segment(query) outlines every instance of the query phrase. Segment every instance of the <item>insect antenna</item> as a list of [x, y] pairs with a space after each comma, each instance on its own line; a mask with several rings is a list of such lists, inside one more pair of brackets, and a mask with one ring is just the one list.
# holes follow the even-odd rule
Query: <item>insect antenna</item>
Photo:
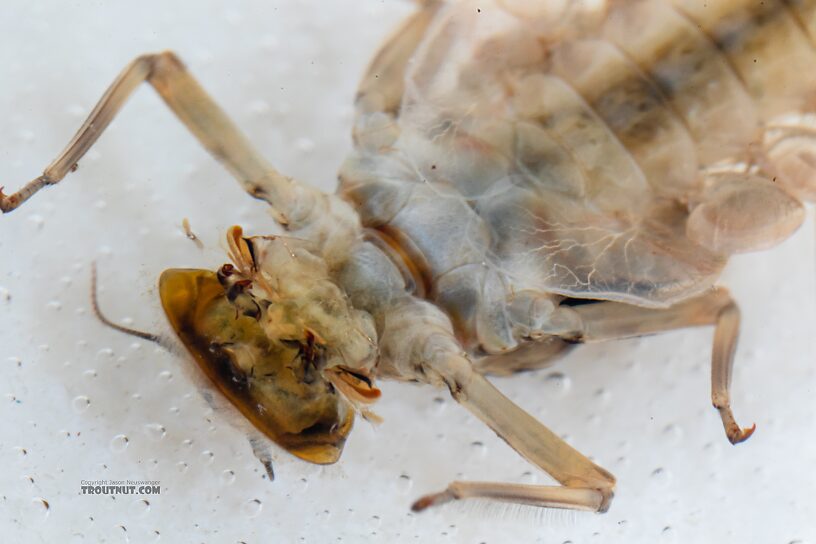
[[158, 335], [126, 327], [113, 322], [104, 315], [101, 310], [98, 303], [97, 282], [97, 274], [96, 261], [91, 261], [91, 298], [92, 308], [95, 315], [103, 324], [117, 331], [155, 343], [169, 351], [173, 351], [172, 346], [168, 346], [166, 341]]

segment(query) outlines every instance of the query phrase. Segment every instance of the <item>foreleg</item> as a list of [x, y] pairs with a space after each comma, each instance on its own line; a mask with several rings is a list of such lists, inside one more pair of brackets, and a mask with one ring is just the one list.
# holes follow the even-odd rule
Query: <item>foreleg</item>
[[169, 107], [206, 149], [228, 169], [250, 195], [268, 202], [276, 211], [277, 220], [285, 225], [300, 217], [313, 206], [317, 191], [298, 184], [277, 171], [262, 158], [243, 135], [188, 71], [177, 56], [171, 52], [141, 55], [127, 65], [106, 91], [73, 138], [42, 174], [15, 193], [7, 196], [0, 191], [0, 210], [6, 213], [14, 210], [44, 187], [58, 183], [70, 172], [76, 169], [79, 161], [98, 139], [137, 88], [144, 82], [151, 84]]

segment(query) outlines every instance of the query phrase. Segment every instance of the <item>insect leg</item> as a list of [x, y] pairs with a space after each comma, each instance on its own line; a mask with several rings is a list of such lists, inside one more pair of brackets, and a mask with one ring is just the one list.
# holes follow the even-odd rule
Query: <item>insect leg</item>
[[508, 353], [488, 354], [474, 360], [474, 368], [482, 375], [507, 376], [515, 373], [542, 369], [552, 365], [556, 359], [564, 355], [574, 344], [567, 342], [556, 336], [548, 336], [533, 340], [528, 339], [516, 349]]
[[359, 84], [356, 100], [356, 106], [361, 113], [383, 112], [395, 116], [400, 106], [404, 90], [406, 68], [431, 21], [443, 3], [439, 0], [426, 0], [421, 3], [420, 10], [404, 23], [391, 37], [379, 51]]
[[475, 482], [453, 482], [445, 491], [421, 498], [413, 506], [413, 510], [421, 510], [433, 505], [470, 497], [480, 497], [540, 506], [605, 511], [612, 499], [615, 479], [608, 471], [596, 465], [500, 392], [476, 370], [456, 338], [449, 318], [436, 306], [411, 296], [393, 302], [380, 317], [383, 324], [378, 371], [381, 376], [418, 381], [448, 388], [455, 400], [486, 424], [523, 457], [552, 476], [564, 486], [538, 486]]
[[730, 406], [730, 387], [734, 358], [739, 330], [740, 315], [738, 307], [725, 289], [719, 288], [710, 293], [675, 305], [666, 309], [650, 309], [614, 302], [604, 302], [582, 305], [571, 308], [581, 319], [581, 328], [572, 339], [583, 342], [602, 341], [637, 336], [693, 326], [714, 325], [715, 331], [712, 354], [712, 370], [711, 381], [713, 406], [719, 411], [729, 442], [736, 444], [749, 438], [754, 431], [755, 425], [749, 428], [741, 428], [736, 422]]
[[172, 52], [140, 55], [123, 70], [106, 91], [87, 119], [66, 147], [46, 169], [42, 175], [27, 184], [17, 192], [8, 196], [0, 194], [0, 210], [5, 213], [14, 210], [42, 188], [57, 183], [77, 167], [78, 162], [96, 141], [135, 90], [145, 81], [151, 84], [170, 108], [209, 152], [230, 171], [248, 193], [271, 204], [276, 211], [278, 221], [286, 225], [289, 215], [300, 212], [304, 200], [311, 200], [315, 191], [299, 185], [277, 171], [263, 159]]
[[452, 482], [445, 491], [420, 498], [412, 507], [415, 511], [454, 500], [468, 498], [485, 498], [544, 507], [564, 508], [603, 512], [607, 510], [612, 498], [615, 481], [614, 476], [591, 461], [560, 438], [544, 425], [506, 397], [472, 367], [467, 358], [454, 356], [432, 366], [446, 381], [453, 397], [486, 424], [522, 456], [558, 480], [563, 486], [545, 486], [488, 482]]

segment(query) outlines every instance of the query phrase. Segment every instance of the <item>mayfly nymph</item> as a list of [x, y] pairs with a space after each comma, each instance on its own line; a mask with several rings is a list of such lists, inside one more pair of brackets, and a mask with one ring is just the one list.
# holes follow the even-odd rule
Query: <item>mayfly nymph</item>
[[[808, 0], [623, 0], [603, 2], [504, 0], [431, 2], [425, 2], [378, 52], [359, 87], [353, 132], [354, 150], [341, 167], [337, 193], [323, 194], [278, 172], [259, 155], [171, 51], [138, 57], [117, 77], [68, 146], [40, 176], [12, 195], [0, 194], [0, 210], [10, 213], [42, 188], [60, 182], [78, 163], [140, 84], [147, 81], [190, 131], [252, 197], [265, 201], [286, 235], [246, 234], [237, 225], [226, 232], [229, 262], [215, 271], [174, 269], [163, 272], [158, 287], [168, 320], [200, 369], [255, 428], [288, 452], [313, 463], [337, 462], [356, 415], [376, 420], [377, 380], [406, 380], [448, 388], [452, 396], [523, 456], [562, 485], [537, 485], [458, 481], [413, 503], [415, 511], [456, 499], [476, 497], [548, 507], [606, 511], [613, 497], [616, 479], [499, 392], [484, 376], [543, 368], [575, 344], [610, 340], [693, 326], [715, 326], [711, 378], [713, 403], [732, 444], [748, 439], [755, 428], [738, 426], [730, 406], [729, 391], [740, 318], [737, 304], [715, 283], [731, 254], [769, 248], [790, 236], [804, 220], [803, 203], [816, 197], [816, 3]], [[182, 228], [191, 240], [198, 241], [185, 218]]]

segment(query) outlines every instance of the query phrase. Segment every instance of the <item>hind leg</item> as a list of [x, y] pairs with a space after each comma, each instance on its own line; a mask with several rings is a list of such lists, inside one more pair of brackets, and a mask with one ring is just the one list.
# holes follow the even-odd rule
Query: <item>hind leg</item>
[[719, 413], [727, 436], [733, 445], [748, 439], [755, 429], [755, 425], [749, 428], [742, 428], [736, 423], [730, 404], [730, 389], [734, 358], [739, 331], [740, 315], [739, 309], [726, 290], [718, 289], [710, 293], [665, 309], [645, 309], [623, 304], [607, 302], [574, 307], [574, 311], [579, 315], [584, 326], [580, 333], [580, 340], [586, 342], [600, 341], [641, 335], [694, 326], [715, 325], [715, 330], [712, 353], [711, 382], [712, 403]]
[[665, 309], [652, 309], [614, 302], [597, 302], [575, 306], [558, 306], [549, 317], [539, 321], [559, 323], [558, 328], [547, 332], [564, 340], [574, 342], [598, 342], [650, 334], [688, 327], [714, 325], [715, 329], [712, 353], [711, 382], [711, 394], [714, 407], [718, 410], [728, 439], [734, 444], [744, 441], [753, 433], [755, 427], [741, 428], [736, 422], [730, 404], [730, 389], [734, 359], [739, 331], [740, 315], [738, 307], [725, 289], [719, 288], [706, 294]]

